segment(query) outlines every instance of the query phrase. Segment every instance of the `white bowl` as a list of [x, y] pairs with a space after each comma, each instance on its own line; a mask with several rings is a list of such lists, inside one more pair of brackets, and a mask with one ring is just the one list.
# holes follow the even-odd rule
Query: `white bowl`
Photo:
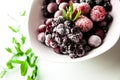
[[43, 0], [34, 0], [32, 4], [30, 13], [29, 18], [29, 24], [28, 22], [29, 26], [28, 28], [29, 30], [29, 36], [30, 40], [33, 50], [37, 56], [38, 56], [42, 59], [56, 62], [72, 62], [81, 61], [92, 58], [104, 53], [108, 50], [113, 47], [118, 40], [120, 36], [120, 14], [119, 16], [120, 12], [120, 1], [118, 0], [111, 0], [111, 2], [113, 6], [113, 8], [111, 14], [112, 15], [114, 19], [111, 25], [103, 44], [99, 47], [95, 49], [90, 52], [89, 53], [89, 54], [85, 56], [80, 58], [72, 59], [68, 56], [66, 55], [60, 55], [55, 53], [52, 49], [47, 47], [39, 42], [37, 39], [37, 31], [36, 31], [39, 25], [43, 23], [44, 21], [44, 19], [42, 15], [41, 14], [41, 7]]

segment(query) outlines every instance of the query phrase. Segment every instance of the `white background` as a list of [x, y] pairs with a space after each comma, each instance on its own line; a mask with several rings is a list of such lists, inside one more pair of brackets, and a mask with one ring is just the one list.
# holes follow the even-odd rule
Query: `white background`
[[[81, 62], [71, 63], [57, 63], [48, 61], [40, 60], [38, 61], [39, 69], [39, 76], [38, 80], [120, 80], [120, 38], [119, 40], [115, 46], [104, 54], [101, 55], [92, 59]], [[11, 38], [16, 35], [14, 35], [8, 28], [8, 25], [10, 25], [14, 27], [16, 27], [20, 24], [22, 24], [22, 34], [23, 32], [26, 36], [28, 35], [27, 30], [27, 22], [30, 8], [32, 1], [33, 0], [0, 0], [1, 1], [0, 4], [0, 66], [4, 66], [11, 56], [10, 54], [5, 51], [5, 48], [11, 46]], [[19, 73], [19, 67], [18, 67], [13, 70], [8, 71], [8, 72], [4, 78], [0, 80], [25, 80], [25, 77], [21, 77]], [[23, 10], [27, 10], [28, 12], [26, 17], [22, 17], [20, 16], [20, 12], [25, 11]], [[26, 43], [26, 46], [30, 46], [29, 41], [27, 45]]]

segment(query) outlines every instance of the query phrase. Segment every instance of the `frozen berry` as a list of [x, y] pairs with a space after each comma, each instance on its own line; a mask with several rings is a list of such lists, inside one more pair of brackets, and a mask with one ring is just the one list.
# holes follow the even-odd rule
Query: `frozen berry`
[[56, 18], [62, 15], [62, 11], [60, 10], [59, 10], [55, 12], [54, 17]]
[[85, 46], [84, 47], [85, 52], [88, 52], [93, 49], [88, 45], [87, 45]]
[[52, 24], [52, 18], [50, 18], [46, 20], [45, 24], [48, 26]]
[[62, 39], [59, 37], [55, 37], [54, 41], [55, 40], [59, 45], [62, 43]]
[[91, 11], [90, 16], [92, 20], [96, 22], [104, 20], [106, 16], [106, 11], [104, 7], [100, 6], [96, 5], [98, 6], [94, 6]]
[[56, 48], [57, 47], [57, 43], [52, 40], [51, 39], [49, 43], [52, 48]]
[[101, 45], [102, 41], [100, 37], [96, 35], [94, 35], [90, 36], [90, 38], [88, 40], [88, 44], [93, 47], [97, 47]]
[[61, 54], [60, 49], [60, 47], [58, 46], [54, 48], [53, 49], [55, 53]]
[[47, 9], [49, 13], [53, 13], [56, 12], [58, 7], [56, 3], [54, 2], [52, 2], [48, 4]]
[[63, 54], [67, 55], [65, 54], [69, 54], [67, 52], [67, 46], [60, 46], [60, 50]]
[[96, 5], [101, 5], [103, 2], [103, 0], [95, 0]]
[[76, 26], [80, 28], [82, 32], [86, 32], [92, 29], [93, 27], [93, 22], [88, 18], [84, 16], [80, 16], [80, 17], [75, 23]]
[[107, 25], [107, 21], [103, 20], [103, 21], [98, 22], [98, 26], [102, 27], [106, 27]]
[[103, 6], [106, 10], [107, 11], [111, 11], [112, 9], [112, 4], [110, 2], [106, 2], [106, 4], [105, 2]]
[[59, 4], [66, 1], [67, 0], [56, 0], [56, 3]]
[[51, 34], [47, 34], [46, 36], [45, 34], [45, 39], [48, 40], [52, 38], [52, 35]]
[[81, 14], [85, 14], [89, 13], [90, 9], [90, 5], [87, 3], [80, 3], [77, 7], [78, 12], [79, 10], [83, 13]]
[[95, 32], [95, 34], [99, 36], [100, 37], [102, 38], [100, 39], [104, 39], [105, 38], [105, 34], [103, 30], [101, 29], [97, 29]]
[[46, 25], [45, 24], [41, 24], [38, 28], [38, 32], [41, 32], [39, 33], [44, 32], [45, 32], [46, 28]]
[[76, 43], [77, 43], [82, 39], [83, 35], [80, 31], [79, 33], [73, 34], [69, 34], [68, 37], [70, 40]]
[[46, 42], [45, 41], [45, 34], [46, 33], [42, 32], [38, 34], [38, 41], [40, 41], [42, 43]]
[[66, 8], [68, 5], [68, 3], [66, 2], [62, 2], [59, 6], [59, 10], [61, 10], [66, 9]]
[[113, 21], [113, 17], [109, 14], [107, 14], [106, 19], [107, 22], [112, 22]]
[[56, 29], [56, 31], [57, 32], [61, 35], [64, 35], [65, 31], [64, 28], [60, 28]]
[[67, 19], [64, 23], [65, 27], [69, 27], [72, 26], [73, 22], [72, 24], [72, 21], [69, 21]]
[[76, 10], [78, 5], [80, 4], [78, 3], [73, 3], [73, 7], [75, 11]]
[[85, 55], [85, 50], [81, 48], [76, 49], [76, 52], [75, 52], [78, 57], [81, 57]]

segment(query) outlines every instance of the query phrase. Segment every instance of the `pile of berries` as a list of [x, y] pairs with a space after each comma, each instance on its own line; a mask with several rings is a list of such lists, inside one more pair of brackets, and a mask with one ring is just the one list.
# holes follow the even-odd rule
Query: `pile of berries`
[[[47, 46], [52, 47], [55, 52], [59, 54], [68, 55], [72, 58], [78, 58], [87, 55], [89, 51], [93, 50], [95, 48], [99, 47], [103, 42], [109, 28], [110, 23], [112, 22], [113, 18], [109, 13], [112, 9], [112, 4], [111, 6], [110, 0], [44, 0], [43, 3], [42, 9], [43, 15], [46, 19], [45, 22], [38, 27], [38, 39], [39, 41]], [[71, 3], [72, 3], [74, 8], [74, 12], [72, 13], [75, 13], [77, 11], [81, 11], [81, 15], [74, 21], [68, 20], [66, 20], [62, 14], [62, 9], [66, 10], [66, 9], [70, 4]], [[74, 15], [76, 14], [72, 14]]]

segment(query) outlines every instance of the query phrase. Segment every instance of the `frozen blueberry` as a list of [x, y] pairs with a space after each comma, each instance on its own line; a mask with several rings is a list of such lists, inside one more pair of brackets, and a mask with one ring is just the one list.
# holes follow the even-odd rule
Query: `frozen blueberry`
[[86, 52], [88, 52], [92, 50], [92, 49], [93, 48], [88, 45], [84, 46], [85, 53]]
[[95, 0], [96, 5], [102, 5], [103, 1], [104, 0]]
[[107, 11], [111, 11], [112, 9], [112, 4], [109, 2], [105, 2], [103, 6], [106, 10]]
[[99, 22], [98, 21], [98, 26], [102, 27], [106, 27], [108, 23], [106, 23], [108, 22], [104, 20]]
[[97, 29], [95, 32], [95, 34], [99, 36], [100, 37], [102, 38], [100, 39], [104, 39], [105, 38], [105, 34], [103, 30], [101, 29]]
[[42, 32], [38, 34], [38, 41], [40, 41], [42, 43], [46, 42], [45, 41], [45, 34], [46, 33]]
[[90, 38], [88, 40], [88, 44], [93, 47], [97, 47], [101, 45], [102, 41], [100, 37], [96, 35], [94, 35], [90, 36]]
[[107, 14], [106, 19], [106, 21], [111, 22], [113, 21], [113, 17], [109, 14]]

